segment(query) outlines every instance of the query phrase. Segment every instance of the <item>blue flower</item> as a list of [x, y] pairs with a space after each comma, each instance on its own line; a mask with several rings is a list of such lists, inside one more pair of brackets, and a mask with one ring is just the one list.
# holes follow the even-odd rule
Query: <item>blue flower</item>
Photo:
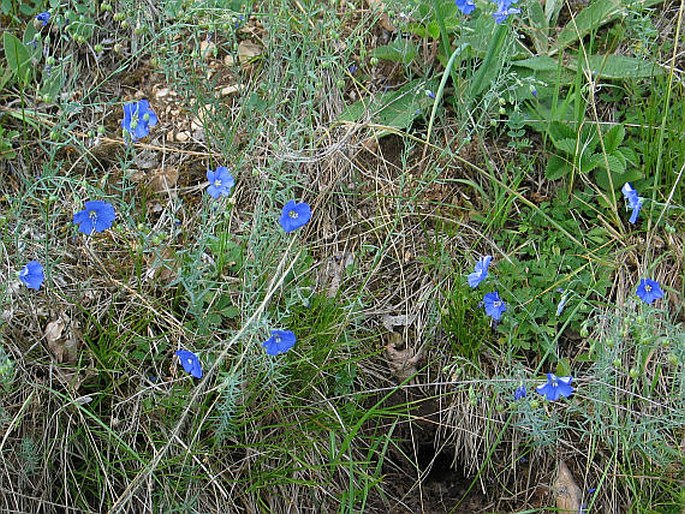
[[43, 266], [38, 261], [32, 260], [25, 265], [19, 274], [19, 279], [30, 289], [40, 290], [39, 289], [44, 280]]
[[493, 0], [497, 6], [497, 10], [493, 13], [493, 17], [496, 23], [499, 24], [503, 23], [507, 19], [509, 15], [521, 13], [520, 9], [515, 8], [511, 7], [517, 0]]
[[48, 11], [46, 11], [38, 14], [35, 18], [36, 21], [40, 22], [41, 26], [44, 27], [47, 25], [50, 19], [51, 15]]
[[484, 296], [483, 301], [484, 306], [486, 314], [492, 318], [496, 321], [500, 320], [503, 313], [507, 311], [505, 303], [501, 299], [498, 292], [497, 291], [488, 293]]
[[203, 377], [203, 373], [200, 361], [197, 355], [190, 351], [183, 349], [175, 351], [175, 355], [179, 357], [180, 362], [186, 372], [191, 374], [194, 377], [199, 379]]
[[636, 293], [638, 297], [648, 304], [651, 304], [657, 299], [663, 298], [664, 294], [660, 287], [659, 283], [653, 280], [644, 278], [640, 280]]
[[464, 15], [468, 15], [472, 13], [475, 9], [475, 3], [471, 0], [455, 0], [455, 4]]
[[307, 203], [303, 202], [298, 204], [294, 200], [290, 200], [283, 208], [279, 223], [286, 233], [292, 232], [308, 223], [311, 218], [311, 208]]
[[644, 198], [638, 196], [637, 192], [630, 183], [625, 183], [623, 187], [622, 186], [622, 191], [627, 202], [629, 208], [633, 210], [629, 221], [631, 224], [635, 224], [637, 220], [640, 211], [644, 202]]
[[523, 399], [527, 394], [527, 390], [524, 384], [520, 384], [516, 389], [514, 393], [514, 399], [517, 400]]
[[215, 199], [219, 198], [221, 196], [229, 196], [232, 188], [235, 184], [235, 181], [229, 170], [225, 167], [221, 166], [214, 171], [208, 170], [206, 175], [209, 182], [209, 185], [207, 189], [208, 194]]
[[85, 201], [85, 209], [76, 213], [73, 218], [74, 223], [79, 225], [79, 232], [89, 235], [95, 232], [101, 232], [111, 227], [116, 216], [114, 208], [110, 203], [101, 200]]
[[536, 387], [536, 392], [544, 396], [548, 401], [555, 401], [562, 397], [570, 397], [574, 390], [574, 388], [570, 385], [572, 381], [572, 376], [564, 377], [558, 377], [552, 373], [547, 373], [547, 382]]
[[296, 336], [292, 331], [286, 330], [271, 330], [271, 337], [262, 343], [268, 355], [274, 356], [286, 352], [296, 344]]
[[144, 99], [137, 102], [132, 102], [124, 105], [124, 118], [121, 123], [123, 128], [129, 135], [135, 141], [148, 135], [151, 127], [158, 123], [158, 119], [156, 115], [149, 106], [149, 101]]
[[468, 283], [471, 288], [476, 288], [488, 275], [488, 269], [491, 261], [493, 257], [489, 255], [483, 257], [476, 263], [474, 272], [468, 275]]

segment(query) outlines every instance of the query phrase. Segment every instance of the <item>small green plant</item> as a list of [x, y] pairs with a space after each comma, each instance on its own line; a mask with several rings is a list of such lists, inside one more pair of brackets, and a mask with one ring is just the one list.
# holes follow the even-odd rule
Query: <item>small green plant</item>
[[625, 128], [620, 123], [605, 130], [592, 124], [585, 124], [576, 131], [570, 124], [554, 121], [549, 125], [547, 133], [556, 153], [549, 158], [545, 171], [546, 178], [550, 180], [565, 178], [572, 180], [576, 174], [588, 175], [592, 174], [594, 182], [605, 190], [618, 189], [626, 183], [642, 178], [638, 166], [638, 159], [632, 148], [624, 142]]

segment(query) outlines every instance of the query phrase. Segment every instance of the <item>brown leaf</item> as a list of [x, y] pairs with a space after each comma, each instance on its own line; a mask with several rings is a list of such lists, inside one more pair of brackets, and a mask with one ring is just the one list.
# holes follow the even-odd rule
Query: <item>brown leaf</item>
[[[47, 324], [44, 333], [49, 348], [59, 363], [63, 362], [67, 362], [71, 363], [76, 361], [79, 347], [79, 332], [75, 322], [70, 322], [65, 314]], [[65, 334], [65, 327], [67, 330]]]
[[172, 189], [176, 186], [179, 176], [178, 170], [174, 167], [169, 166], [166, 166], [155, 169], [149, 176], [148, 183], [152, 190], [157, 193], [165, 193]]
[[390, 339], [386, 347], [386, 356], [388, 360], [388, 365], [399, 381], [403, 382], [410, 377], [414, 376], [418, 372], [417, 365], [423, 357], [421, 352], [416, 353], [414, 349], [410, 347], [405, 343], [401, 334], [394, 332], [390, 334]]
[[367, 0], [369, 7], [378, 9], [381, 12], [379, 21], [382, 27], [389, 32], [395, 32], [396, 28], [389, 19], [389, 17], [385, 9], [385, 6], [382, 0]]
[[244, 40], [239, 43], [238, 48], [238, 57], [240, 63], [244, 63], [262, 54], [262, 48], [258, 45], [249, 40]]
[[582, 491], [577, 485], [570, 470], [564, 462], [560, 460], [558, 475], [554, 483], [554, 490], [556, 497], [556, 505], [560, 513], [575, 514], [579, 512], [582, 505]]

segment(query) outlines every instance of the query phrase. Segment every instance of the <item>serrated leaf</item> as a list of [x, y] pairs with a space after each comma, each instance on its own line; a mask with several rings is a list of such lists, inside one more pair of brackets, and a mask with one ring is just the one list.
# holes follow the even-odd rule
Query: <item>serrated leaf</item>
[[615, 190], [623, 186], [627, 182], [633, 182], [642, 178], [642, 173], [636, 168], [626, 169], [623, 174], [612, 173], [612, 181], [610, 184], [607, 170], [603, 168], [600, 168], [595, 171], [594, 177], [596, 184], [606, 191], [609, 191], [612, 185]]
[[557, 140], [553, 139], [552, 141], [555, 148], [564, 153], [568, 155], [575, 155], [576, 152], [577, 142], [575, 138], [565, 138]]
[[572, 170], [570, 163], [566, 160], [558, 156], [554, 155], [549, 158], [546, 166], [545, 173], [545, 177], [549, 180], [557, 180], [566, 176], [570, 174]]
[[377, 47], [371, 52], [371, 56], [380, 59], [400, 63], [407, 65], [411, 63], [418, 53], [417, 46], [409, 40], [404, 39], [393, 42], [387, 45]]
[[621, 123], [610, 128], [603, 137], [604, 145], [606, 151], [610, 153], [616, 151], [623, 141], [625, 136], [625, 128]]
[[617, 150], [622, 154], [628, 164], [629, 163], [636, 166], [637, 163], [637, 157], [633, 149], [626, 146], [622, 147]]
[[601, 154], [596, 154], [586, 151], [580, 156], [579, 163], [579, 168], [582, 173], [588, 173], [594, 170], [601, 163], [603, 158]]
[[621, 175], [625, 173], [626, 169], [626, 163], [622, 155], [618, 152], [616, 153], [608, 154], [604, 157], [600, 156], [599, 163], [598, 163], [601, 168], [609, 168], [613, 174]]
[[577, 133], [569, 124], [556, 121], [553, 121], [550, 125], [548, 131], [550, 136], [555, 140], [560, 140], [566, 138], [575, 139]]
[[10, 69], [17, 80], [21, 83], [26, 84], [30, 76], [32, 70], [31, 61], [31, 54], [28, 48], [15, 36], [8, 32], [4, 32], [3, 39], [4, 52]]

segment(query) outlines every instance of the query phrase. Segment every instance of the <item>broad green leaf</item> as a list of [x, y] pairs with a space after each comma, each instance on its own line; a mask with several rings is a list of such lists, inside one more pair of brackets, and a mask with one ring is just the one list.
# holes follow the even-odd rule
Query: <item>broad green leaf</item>
[[475, 99], [484, 91], [491, 87], [493, 79], [497, 76], [503, 64], [501, 57], [502, 49], [510, 32], [506, 24], [500, 24], [496, 29], [494, 34], [490, 39], [486, 54], [481, 64], [473, 76], [469, 93], [469, 98]]
[[599, 167], [604, 168], [608, 166], [612, 173], [621, 175], [625, 173], [626, 169], [626, 162], [622, 155], [619, 151], [615, 153], [607, 154], [606, 157], [600, 155], [599, 163]]
[[[580, 60], [584, 69], [588, 65], [593, 75], [612, 80], [641, 79], [648, 78], [664, 74], [664, 70], [655, 63], [633, 57], [616, 55], [609, 55], [605, 56], [597, 55], [592, 55], [587, 57], [587, 63], [584, 58]], [[575, 71], [578, 61], [574, 59], [567, 66]]]
[[546, 55], [541, 55], [512, 62], [516, 66], [527, 68], [536, 71], [543, 71], [554, 72], [559, 70], [559, 64], [558, 60]]
[[529, 33], [533, 40], [536, 49], [539, 54], [547, 53], [549, 45], [549, 24], [544, 12], [542, 6], [539, 2], [531, 2], [527, 11], [530, 22], [530, 29]]
[[[435, 90], [436, 83], [432, 82], [428, 83], [418, 79], [407, 84], [398, 90], [380, 94], [368, 99], [359, 101], [349, 106], [341, 115], [339, 121], [363, 122], [367, 120], [375, 124], [399, 130], [404, 130], [410, 127], [414, 120], [421, 115], [423, 111], [433, 104], [433, 100], [424, 94], [426, 89]], [[379, 135], [386, 135], [390, 132], [384, 132]]]
[[579, 169], [582, 173], [588, 173], [592, 171], [598, 167], [603, 160], [602, 154], [595, 154], [590, 151], [584, 151], [580, 157], [578, 165]]
[[559, 140], [552, 139], [553, 144], [555, 148], [562, 152], [563, 152], [567, 155], [574, 155], [576, 152], [577, 142], [575, 138], [564, 138]]
[[571, 173], [572, 169], [570, 163], [566, 160], [558, 156], [554, 155], [549, 158], [546, 166], [545, 173], [545, 177], [549, 180], [556, 180], [562, 178]]
[[632, 148], [626, 147], [628, 146], [624, 146], [618, 149], [618, 151], [622, 154], [628, 164], [636, 165], [638, 161], [635, 153]]
[[[548, 131], [551, 137], [555, 140], [560, 140], [566, 138], [573, 139], [575, 144], [575, 139], [577, 136], [577, 131], [572, 127], [568, 124], [557, 121], [553, 121], [550, 125]], [[576, 153], [574, 151], [570, 153]]]
[[633, 167], [625, 170], [622, 174], [614, 173], [612, 171], [612, 181], [610, 184], [607, 170], [601, 166], [594, 172], [594, 179], [598, 186], [599, 186], [606, 191], [609, 191], [612, 185], [615, 190], [620, 188], [627, 182], [633, 182], [642, 178], [644, 176], [637, 168]]
[[612, 153], [617, 150], [623, 141], [625, 136], [625, 129], [622, 124], [617, 124], [607, 131], [603, 136], [604, 148], [608, 153]]
[[10, 69], [18, 81], [23, 84], [27, 83], [32, 70], [30, 53], [26, 46], [15, 36], [8, 32], [4, 32], [3, 37], [3, 43], [5, 55]]
[[[596, 0], [572, 18], [565, 26], [559, 34], [557, 39], [556, 50], [560, 50], [583, 38], [591, 32], [623, 15], [626, 11], [621, 0]], [[635, 7], [644, 8], [661, 3], [664, 0], [639, 0]]]
[[564, 0], [547, 0], [544, 2], [545, 8], [545, 16], [547, 20], [548, 26], [555, 25], [558, 18], [558, 15], [564, 3]]
[[596, 0], [572, 18], [562, 30], [557, 39], [557, 49], [562, 49], [577, 41], [596, 29], [618, 17], [624, 10], [620, 0]]
[[371, 52], [371, 56], [376, 58], [404, 64], [406, 65], [411, 63], [417, 55], [417, 46], [408, 39], [403, 39], [392, 42], [391, 44], [377, 47]]

